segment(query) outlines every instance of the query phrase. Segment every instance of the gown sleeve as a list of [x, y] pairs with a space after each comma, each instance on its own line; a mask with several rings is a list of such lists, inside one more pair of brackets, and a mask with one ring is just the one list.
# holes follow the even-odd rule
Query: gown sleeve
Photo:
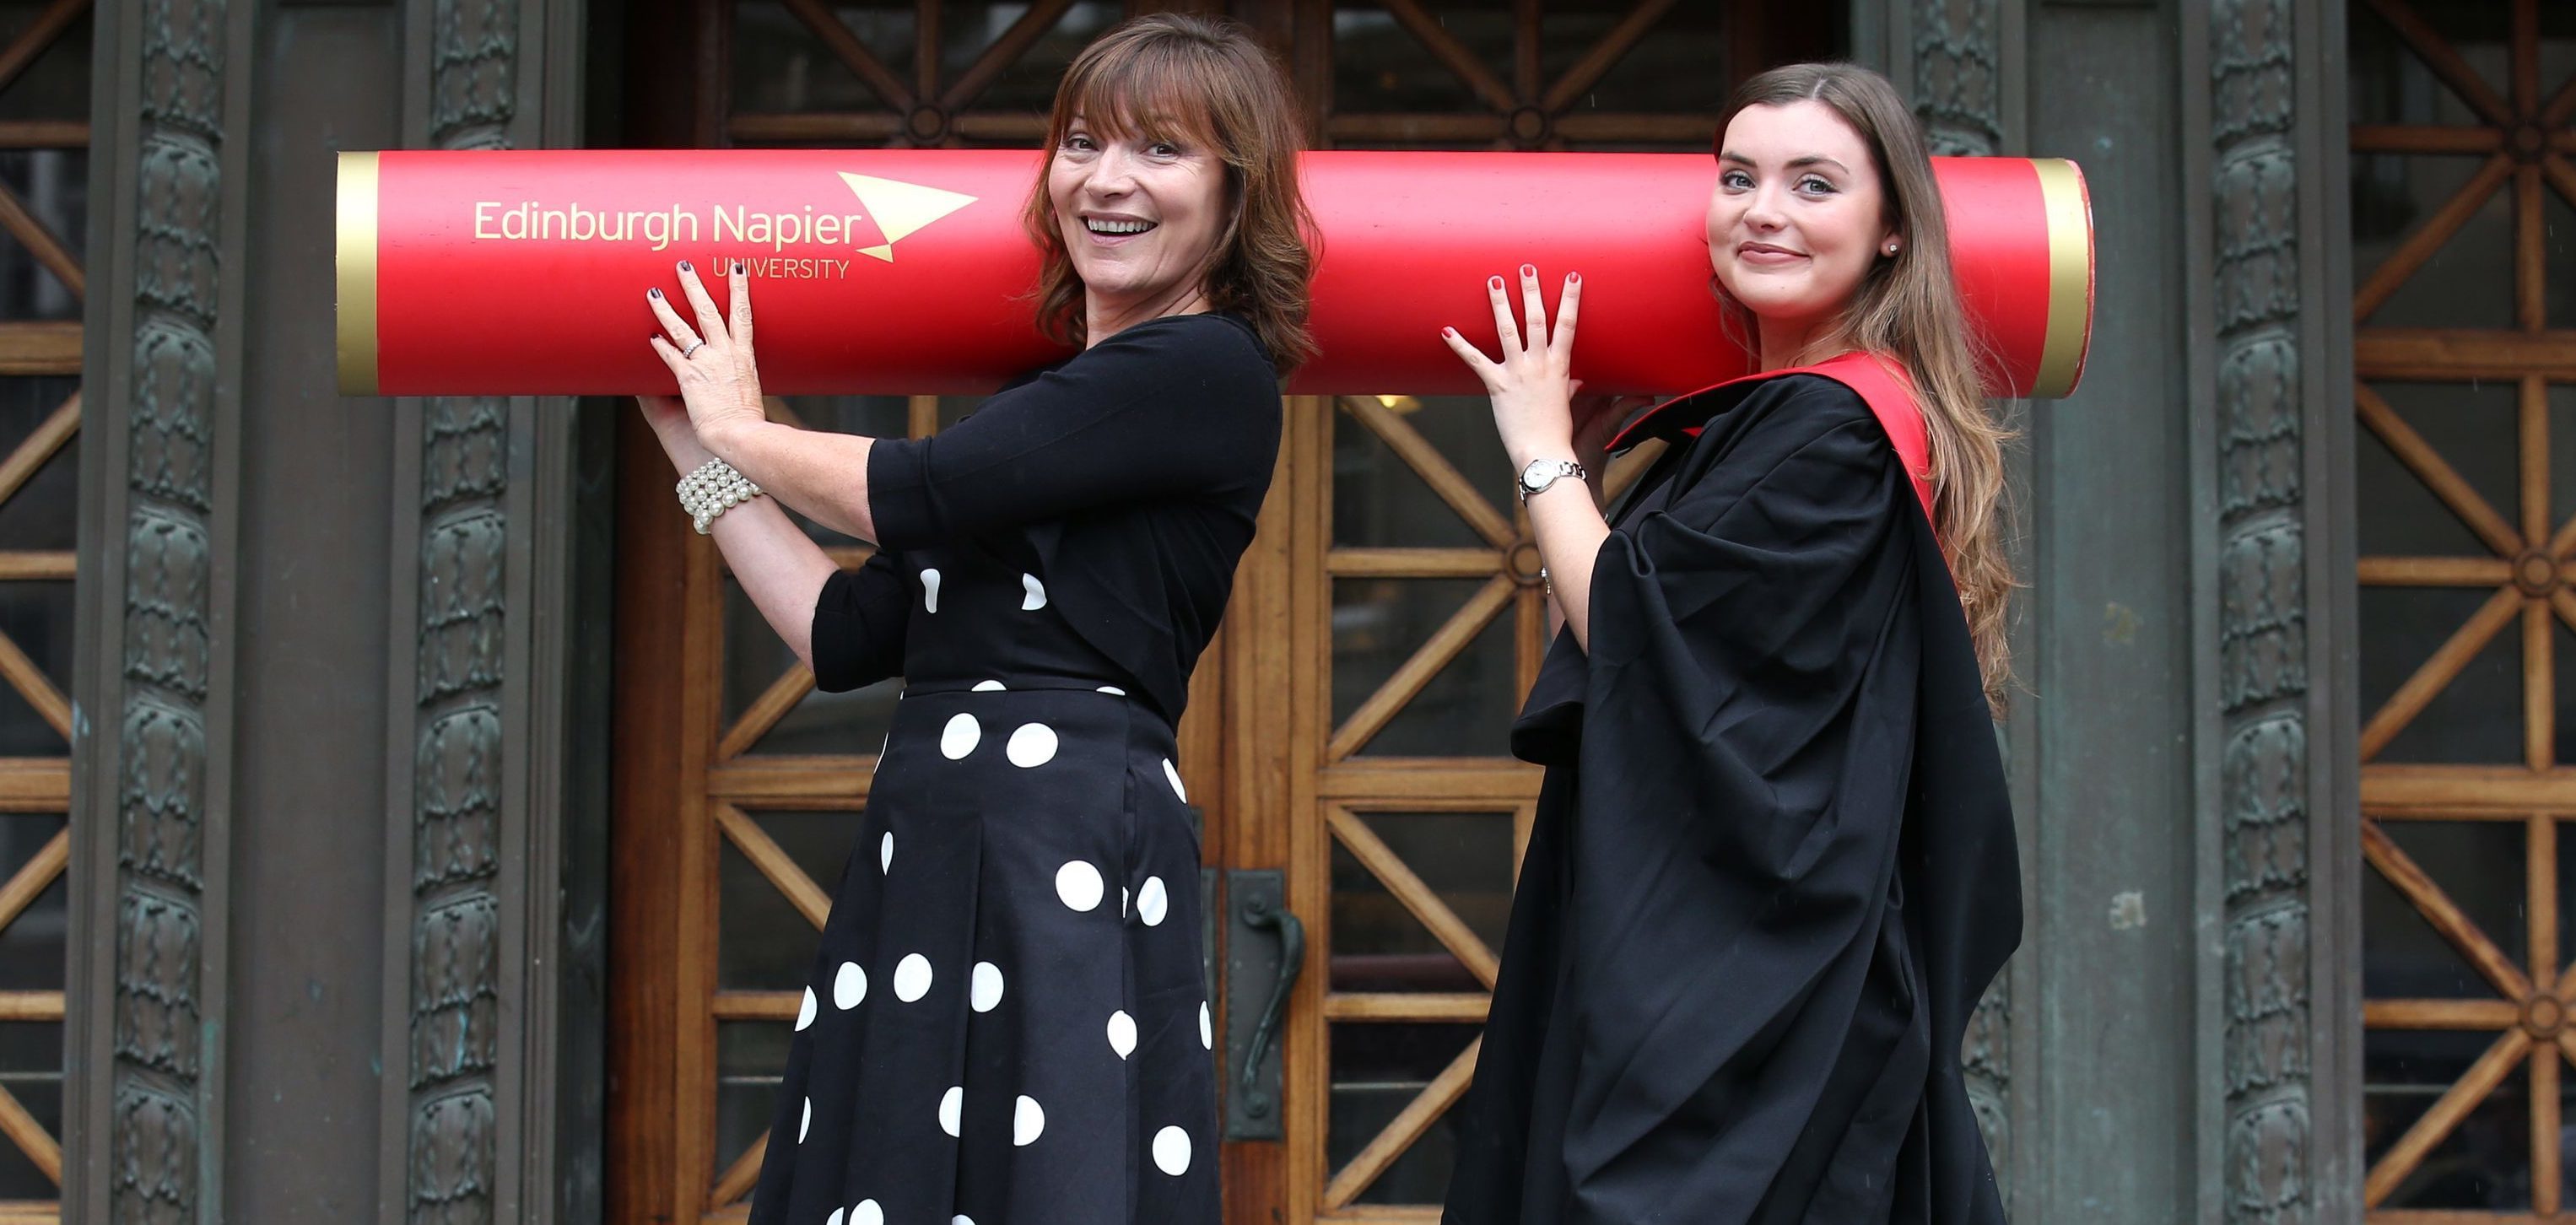
[[1482, 1062], [1462, 1111], [1447, 1222], [1604, 1225], [1652, 1220], [2004, 1225], [1999, 1197], [1957, 1062], [1968, 1014], [2019, 938], [2018, 866], [1999, 758], [1957, 591], [1907, 475], [1867, 403], [1831, 378], [1794, 374], [1761, 383], [1712, 417], [1602, 543], [1591, 584], [1589, 655], [1560, 634], [1513, 738], [1515, 751], [1549, 765], [1489, 1014]]
[[1938, 1058], [1921, 1003], [1898, 863], [1913, 767], [1923, 620], [1915, 595], [1921, 574], [1915, 497], [1883, 431], [1857, 396], [1823, 380], [1787, 379], [1758, 391], [1708, 430], [1676, 475], [1670, 500], [1606, 538], [1594, 573], [1578, 761], [1566, 1000], [1581, 1049], [1565, 1092], [1564, 1169], [1578, 1222], [1648, 1220], [1657, 1204], [1675, 1220], [1888, 1221], [1892, 1191], [1918, 1163], [1905, 1155], [1907, 1133]]
[[[1675, 831], [1727, 873], [1760, 882], [1792, 879], [1819, 848], [1817, 837], [1841, 795], [1832, 767], [1855, 728], [1852, 701], [1880, 659], [1905, 575], [1889, 560], [1903, 476], [1883, 434], [1858, 398], [1819, 380], [1796, 380], [1741, 404], [1720, 462], [1684, 463], [1668, 503], [1607, 536], [1597, 558], [1591, 593], [1590, 651], [1583, 679], [1585, 798], [1629, 807], [1631, 786], [1673, 803], [1686, 828]], [[1600, 771], [1604, 756], [1623, 760], [1635, 773]]]
[[1276, 405], [1276, 379], [1245, 325], [1223, 317], [1199, 315], [1156, 320], [1121, 331], [1062, 366], [990, 399], [970, 417], [928, 439], [879, 439], [868, 461], [869, 495], [880, 543], [896, 549], [1050, 520], [1113, 503], [1222, 494], [1269, 477], [1271, 456], [1253, 442], [1264, 423], [1237, 409]]
[[813, 617], [809, 649], [817, 688], [825, 692], [846, 692], [902, 672], [910, 590], [896, 555], [881, 548], [856, 570], [839, 570], [829, 577], [819, 595]]

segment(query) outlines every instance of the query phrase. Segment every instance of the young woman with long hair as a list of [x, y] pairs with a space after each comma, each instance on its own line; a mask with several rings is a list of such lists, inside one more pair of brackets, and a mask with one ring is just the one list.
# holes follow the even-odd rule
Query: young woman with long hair
[[[1988, 414], [1951, 274], [1941, 200], [1917, 123], [1883, 77], [1847, 64], [1800, 64], [1761, 74], [1738, 92], [1718, 140], [1706, 229], [1712, 287], [1758, 374], [1659, 406], [1624, 431], [1608, 405], [1577, 402], [1569, 371], [1581, 293], [1579, 270], [1565, 280], [1551, 331], [1536, 268], [1520, 269], [1518, 312], [1501, 275], [1489, 281], [1500, 361], [1451, 328], [1443, 337], [1485, 380], [1564, 625], [1512, 737], [1516, 754], [1547, 767], [1473, 1086], [1457, 1111], [1459, 1155], [1446, 1213], [1455, 1225], [1608, 1225], [1613, 1222], [2002, 1225], [1999, 1198], [1958, 1064], [1968, 1014], [2020, 936], [2016, 849], [1992, 722], [2010, 683], [2000, 431]], [[1648, 436], [1668, 450], [1607, 518], [1589, 493], [1609, 446]]]

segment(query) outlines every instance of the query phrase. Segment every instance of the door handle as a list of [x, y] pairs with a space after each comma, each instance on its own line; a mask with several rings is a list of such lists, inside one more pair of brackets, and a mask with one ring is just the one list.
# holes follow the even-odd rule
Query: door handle
[[1303, 967], [1305, 947], [1304, 925], [1285, 905], [1284, 874], [1277, 870], [1241, 870], [1228, 873], [1228, 896], [1232, 904], [1227, 975], [1228, 1053], [1227, 1139], [1283, 1139], [1279, 1108], [1284, 1078], [1280, 1027]]
[[1281, 965], [1268, 1003], [1250, 1039], [1239, 1085], [1245, 1096], [1245, 1113], [1256, 1118], [1267, 1117], [1276, 1104], [1259, 1077], [1264, 1057], [1302, 971], [1305, 938], [1301, 920], [1284, 907], [1273, 909], [1265, 898], [1256, 896], [1243, 902], [1243, 922], [1248, 928], [1277, 930]]

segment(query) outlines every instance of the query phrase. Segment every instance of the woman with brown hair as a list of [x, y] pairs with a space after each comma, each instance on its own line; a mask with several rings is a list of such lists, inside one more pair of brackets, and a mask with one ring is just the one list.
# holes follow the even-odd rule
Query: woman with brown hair
[[[1456, 1225], [1633, 1225], [1637, 1222], [2002, 1225], [1999, 1197], [1957, 1062], [1969, 1013], [2020, 937], [2014, 834], [1991, 722], [2008, 684], [2000, 431], [1988, 416], [1951, 273], [1942, 203], [1916, 122], [1883, 77], [1846, 64], [1800, 64], [1762, 74], [1739, 90], [1720, 135], [1705, 234], [1714, 281], [1761, 373], [1662, 405], [1610, 440], [1618, 414], [1574, 400], [1569, 365], [1582, 286], [1569, 274], [1551, 333], [1535, 268], [1520, 269], [1526, 344], [1500, 276], [1488, 282], [1503, 358], [1496, 362], [1451, 328], [1444, 338], [1485, 379], [1564, 625], [1512, 737], [1516, 754], [1547, 767], [1473, 1085], [1457, 1113], [1459, 1155], [1445, 1218]], [[1668, 445], [1634, 492], [1606, 519], [1586, 484], [1611, 446], [1649, 436]]]
[[[1160, 15], [1121, 24], [1085, 50], [1064, 77], [1049, 124], [1048, 157], [1024, 217], [1044, 259], [1036, 322], [1080, 352], [1005, 389], [937, 437], [909, 441], [804, 432], [764, 419], [743, 268], [730, 267], [730, 314], [679, 264], [693, 320], [648, 291], [661, 330], [652, 339], [683, 392], [642, 407], [681, 473], [681, 497], [767, 620], [832, 691], [900, 674], [907, 682], [804, 994], [749, 1219], [757, 1225], [1214, 1225], [1219, 1216], [1217, 1133], [1196, 885], [1200, 858], [1172, 739], [1195, 661], [1213, 633], [1272, 475], [1280, 434], [1279, 380], [1306, 355], [1306, 250], [1292, 96], [1273, 61], [1231, 25]], [[780, 505], [879, 548], [857, 571], [839, 571]]]

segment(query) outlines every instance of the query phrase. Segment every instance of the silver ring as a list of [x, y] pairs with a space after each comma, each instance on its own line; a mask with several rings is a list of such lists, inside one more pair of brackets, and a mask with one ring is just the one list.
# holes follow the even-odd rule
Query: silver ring
[[707, 342], [702, 338], [693, 341], [680, 352], [684, 360], [690, 359], [696, 350], [704, 346]]

